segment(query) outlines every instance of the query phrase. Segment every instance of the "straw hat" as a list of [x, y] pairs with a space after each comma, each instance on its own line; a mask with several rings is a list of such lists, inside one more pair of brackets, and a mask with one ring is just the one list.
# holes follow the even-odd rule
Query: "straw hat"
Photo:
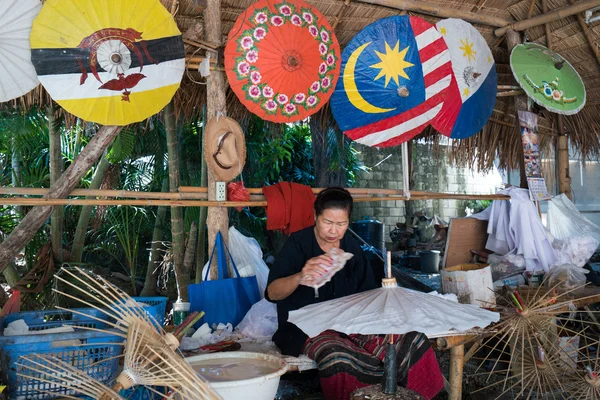
[[205, 129], [204, 146], [204, 155], [208, 166], [213, 172], [219, 181], [229, 182], [240, 174], [245, 163], [246, 155], [245, 137], [242, 129], [236, 121], [227, 117], [212, 118], [208, 123]]

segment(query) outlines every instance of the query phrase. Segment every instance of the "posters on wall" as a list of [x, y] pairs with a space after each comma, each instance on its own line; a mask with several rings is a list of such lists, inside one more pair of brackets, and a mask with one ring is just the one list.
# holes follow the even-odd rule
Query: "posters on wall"
[[551, 198], [551, 196], [547, 191], [545, 181], [542, 175], [541, 160], [539, 146], [537, 115], [531, 112], [518, 110], [520, 124], [522, 141], [524, 154], [525, 170], [526, 175], [530, 192], [530, 196], [533, 201], [538, 201]]

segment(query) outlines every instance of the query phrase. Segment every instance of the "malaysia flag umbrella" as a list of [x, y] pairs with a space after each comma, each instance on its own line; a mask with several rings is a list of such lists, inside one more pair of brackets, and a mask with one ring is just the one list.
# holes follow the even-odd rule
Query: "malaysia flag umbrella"
[[371, 24], [358, 33], [349, 43], [342, 54], [342, 76], [331, 99], [332, 112], [340, 128], [354, 141], [370, 146], [384, 147], [395, 146], [408, 141], [425, 129], [442, 108], [446, 94], [452, 78], [452, 68], [448, 49], [441, 35], [432, 24], [418, 17], [404, 15], [385, 18]]
[[52, 98], [67, 111], [82, 119], [105, 125], [125, 125], [143, 120], [155, 114], [168, 104], [179, 87], [185, 67], [185, 55], [182, 37], [172, 16], [158, 0], [102, 0], [47, 0], [33, 24], [31, 35], [32, 61], [36, 69], [39, 79]]
[[225, 69], [231, 88], [247, 109], [263, 119], [275, 122], [286, 123], [302, 120], [315, 113], [329, 100], [339, 75], [340, 62], [340, 50], [338, 42], [331, 27], [324, 16], [311, 5], [301, 0], [260, 0], [241, 13], [230, 32], [225, 51]]
[[0, 0], [0, 103], [22, 96], [36, 87], [39, 83], [31, 58], [29, 38], [33, 21], [38, 14], [42, 6], [39, 0]]
[[492, 114], [496, 100], [497, 88], [497, 76], [495, 63], [491, 51], [482, 35], [471, 24], [459, 19], [446, 19], [438, 22], [436, 26], [446, 42], [452, 62], [453, 75], [451, 84], [443, 107], [439, 114], [433, 119], [431, 125], [439, 132], [446, 136], [459, 139], [468, 138], [481, 130]]

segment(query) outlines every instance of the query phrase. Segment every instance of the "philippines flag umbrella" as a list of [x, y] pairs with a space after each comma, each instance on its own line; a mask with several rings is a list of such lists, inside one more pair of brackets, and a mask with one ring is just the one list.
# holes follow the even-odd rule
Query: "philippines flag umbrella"
[[471, 24], [459, 19], [446, 19], [438, 22], [436, 26], [446, 42], [452, 62], [453, 75], [451, 84], [442, 110], [433, 120], [431, 124], [437, 131], [448, 137], [460, 139], [467, 138], [479, 132], [487, 122], [493, 111], [496, 99], [497, 89], [497, 76], [495, 63], [491, 51], [482, 35]]
[[405, 15], [385, 18], [369, 25], [355, 36], [342, 53], [342, 76], [330, 101], [333, 114], [338, 124], [347, 136], [361, 144], [380, 147], [396, 146], [409, 140], [421, 132], [440, 111], [452, 78], [452, 67], [447, 47], [441, 35], [433, 25], [420, 18]]
[[69, 112], [85, 120], [105, 125], [125, 125], [143, 120], [160, 111], [172, 98], [180, 84], [185, 66], [185, 54], [181, 34], [172, 16], [158, 0], [47, 0], [33, 24], [31, 35], [32, 61], [42, 84], [53, 99]]

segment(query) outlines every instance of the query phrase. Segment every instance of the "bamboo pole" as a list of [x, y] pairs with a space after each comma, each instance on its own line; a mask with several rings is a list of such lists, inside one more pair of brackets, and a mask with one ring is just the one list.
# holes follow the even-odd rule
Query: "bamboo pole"
[[502, 36], [510, 29], [517, 31], [521, 31], [565, 18], [585, 11], [595, 7], [600, 6], [600, 0], [585, 0], [576, 4], [568, 6], [524, 20], [508, 24], [494, 31], [496, 36]]
[[[118, 206], [116, 205], [139, 206], [161, 206], [186, 207], [267, 207], [267, 200], [257, 200], [241, 202], [237, 201], [230, 201], [188, 200], [150, 199], [61, 199], [39, 198], [9, 197], [7, 198], [0, 198], [0, 205], [19, 205], [34, 206], [41, 205], [46, 206], [71, 205]], [[475, 195], [443, 193], [415, 193], [411, 192], [411, 196], [410, 200], [432, 200], [437, 199], [472, 200], [508, 200], [510, 197], [503, 195]], [[403, 196], [385, 196], [383, 197], [362, 197], [354, 198], [354, 202], [358, 203], [369, 202], [394, 201], [398, 200], [405, 201], [408, 199]]]
[[568, 137], [564, 132], [564, 122], [561, 114], [559, 115], [558, 122], [560, 132], [557, 139], [558, 161], [557, 165], [559, 182], [559, 193], [564, 193], [567, 197], [571, 198], [571, 189], [569, 171], [569, 160]]
[[[528, 188], [527, 178], [525, 169], [524, 152], [522, 144], [518, 146], [519, 165], [520, 173], [520, 188]], [[527, 110], [527, 95], [518, 95], [513, 97], [515, 104], [515, 117], [517, 125], [517, 129], [520, 133], [518, 110]], [[521, 43], [521, 36], [515, 31], [509, 28], [506, 32], [506, 39], [508, 52], [511, 53], [515, 46]], [[521, 137], [519, 133], [519, 139]]]
[[522, 90], [514, 90], [512, 91], [498, 92], [496, 96], [497, 97], [509, 97], [521, 95], [523, 95], [526, 93]]
[[[143, 202], [148, 205], [151, 200], [166, 200], [177, 201], [177, 204], [190, 200], [207, 200], [207, 187], [182, 187], [179, 193], [157, 192], [137, 192], [133, 191], [77, 189], [72, 191], [68, 196], [77, 197], [107, 197], [118, 198], [149, 199]], [[356, 201], [380, 201], [404, 199], [402, 190], [390, 189], [350, 188], [348, 190]], [[496, 194], [470, 194], [411, 191], [411, 197], [434, 199], [478, 199], [501, 200], [508, 199], [508, 196]], [[50, 189], [40, 188], [7, 188], [0, 188], [0, 195], [46, 195]], [[248, 202], [254, 205], [256, 201], [265, 201], [261, 188], [248, 188], [252, 202]], [[325, 188], [312, 188], [313, 193], [317, 194]], [[88, 199], [92, 204], [96, 204], [97, 200], [93, 199]], [[375, 195], [378, 197], [367, 197]], [[22, 198], [32, 200], [31, 198]]]
[[404, 11], [409, 11], [434, 16], [440, 18], [459, 18], [468, 22], [496, 27], [504, 27], [513, 23], [505, 19], [493, 16], [483, 15], [468, 11], [429, 4], [423, 1], [415, 0], [358, 0], [359, 2], [387, 7]]
[[[578, 13], [577, 18], [580, 26], [587, 40], [588, 44], [595, 56], [597, 62], [600, 67], [600, 51], [595, 43], [591, 33], [582, 15]], [[571, 5], [575, 4], [573, 0], [570, 0]]]
[[441, 350], [447, 350], [452, 348], [456, 346], [463, 345], [472, 341], [478, 337], [477, 335], [458, 335], [456, 336], [450, 336], [437, 338], [436, 341], [437, 347]]
[[464, 344], [463, 344], [452, 347], [450, 350], [450, 366], [449, 381], [451, 389], [449, 395], [449, 400], [462, 400], [462, 385], [464, 362]]

